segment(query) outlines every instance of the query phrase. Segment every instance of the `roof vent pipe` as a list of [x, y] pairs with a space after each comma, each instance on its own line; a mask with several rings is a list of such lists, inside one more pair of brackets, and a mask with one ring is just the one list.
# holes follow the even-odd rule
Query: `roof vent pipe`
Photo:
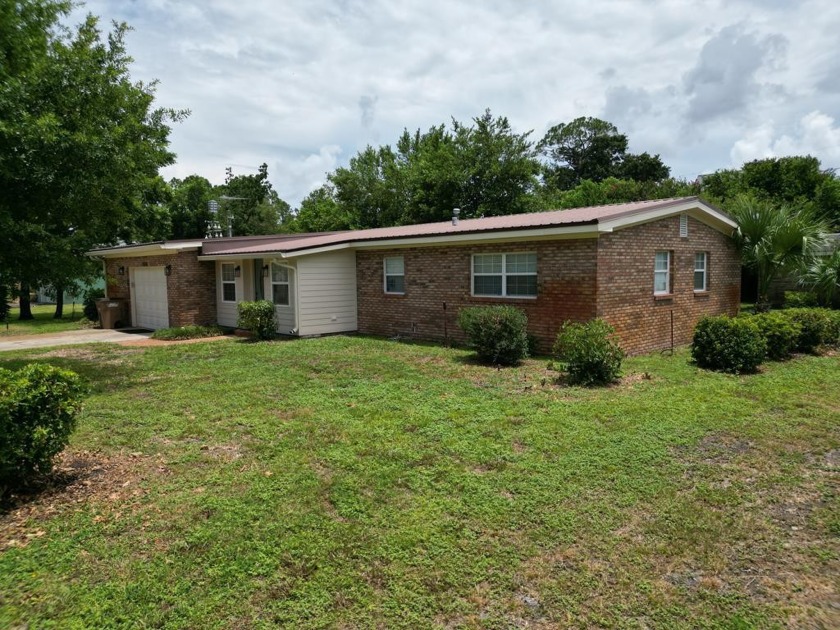
[[457, 226], [459, 222], [459, 220], [460, 208], [454, 208], [453, 211], [452, 221], [452, 225]]

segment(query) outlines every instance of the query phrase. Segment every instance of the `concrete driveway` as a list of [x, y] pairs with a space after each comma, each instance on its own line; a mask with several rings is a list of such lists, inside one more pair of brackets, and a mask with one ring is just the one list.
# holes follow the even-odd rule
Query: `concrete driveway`
[[141, 340], [151, 338], [151, 331], [143, 332], [103, 329], [83, 329], [85, 330], [72, 331], [50, 334], [36, 335], [4, 336], [0, 333], [0, 351], [22, 350], [34, 348], [102, 342], [115, 343], [135, 342]]

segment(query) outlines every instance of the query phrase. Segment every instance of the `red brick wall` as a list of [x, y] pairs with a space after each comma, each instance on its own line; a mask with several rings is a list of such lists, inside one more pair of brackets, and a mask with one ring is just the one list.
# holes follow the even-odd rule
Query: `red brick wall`
[[[456, 323], [458, 310], [466, 306], [494, 304], [511, 304], [526, 310], [529, 320], [529, 331], [538, 338], [544, 351], [550, 349], [560, 324], [566, 319], [585, 320], [595, 316], [596, 302], [596, 239], [577, 239], [503, 244], [413, 248], [373, 252], [361, 250], [357, 254], [358, 328], [360, 332], [386, 336], [398, 335], [433, 340], [444, 340], [444, 317], [447, 339], [462, 343], [466, 340]], [[479, 298], [471, 296], [471, 254], [536, 252], [537, 256], [538, 280], [538, 297], [534, 299]], [[383, 259], [388, 256], [404, 256], [406, 291], [404, 295], [386, 295], [383, 290]], [[447, 309], [444, 314], [443, 305], [445, 301]]]
[[[122, 298], [128, 300], [130, 313], [129, 267], [156, 266], [172, 265], [172, 272], [167, 278], [167, 290], [169, 314], [169, 323], [171, 327], [190, 325], [212, 325], [217, 323], [216, 308], [216, 296], [214, 262], [198, 261], [196, 251], [188, 251], [162, 255], [138, 257], [106, 259], [106, 291], [109, 298]], [[118, 275], [118, 269], [122, 265], [125, 269], [124, 275]]]
[[[737, 254], [725, 235], [690, 217], [688, 238], [679, 238], [679, 217], [671, 217], [654, 222], [620, 230], [600, 237], [598, 244], [598, 290], [597, 313], [615, 327], [627, 353], [636, 354], [669, 348], [671, 343], [671, 316], [673, 312], [675, 346], [690, 343], [696, 321], [704, 314], [737, 314], [740, 301], [740, 262]], [[669, 299], [655, 299], [653, 293], [655, 251], [672, 250], [671, 279], [673, 294]], [[693, 289], [694, 261], [695, 252], [708, 252], [708, 293], [696, 294]]]
[[[678, 216], [647, 224], [625, 229], [593, 239], [542, 241], [496, 245], [430, 247], [356, 253], [360, 333], [444, 340], [444, 301], [447, 305], [446, 318], [447, 339], [462, 343], [466, 341], [456, 322], [459, 307], [486, 304], [511, 304], [524, 309], [529, 317], [529, 331], [538, 338], [542, 351], [550, 350], [560, 324], [567, 319], [581, 321], [600, 315], [615, 326], [623, 347], [631, 355], [671, 347], [671, 312], [674, 317], [674, 345], [689, 344], [695, 322], [704, 314], [737, 314], [740, 298], [740, 260], [725, 235], [689, 217], [689, 238], [680, 239]], [[512, 252], [537, 252], [538, 298], [530, 300], [471, 297], [471, 253]], [[653, 261], [657, 250], [672, 250], [672, 296], [667, 299], [653, 299]], [[383, 290], [383, 257], [404, 256], [406, 295], [386, 295]], [[708, 293], [693, 293], [694, 253], [708, 251]]]

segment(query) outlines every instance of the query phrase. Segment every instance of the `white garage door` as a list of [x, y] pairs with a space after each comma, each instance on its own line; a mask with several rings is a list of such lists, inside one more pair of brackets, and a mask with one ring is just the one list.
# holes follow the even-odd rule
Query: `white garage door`
[[134, 326], [156, 330], [169, 327], [167, 291], [167, 282], [163, 267], [137, 267], [131, 269], [131, 297]]

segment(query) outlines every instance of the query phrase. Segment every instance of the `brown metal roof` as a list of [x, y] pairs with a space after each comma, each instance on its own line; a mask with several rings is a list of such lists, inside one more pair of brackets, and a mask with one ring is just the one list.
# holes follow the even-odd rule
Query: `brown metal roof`
[[454, 226], [451, 221], [341, 232], [257, 237], [242, 240], [224, 238], [204, 241], [203, 255], [250, 255], [275, 252], [291, 252], [353, 242], [420, 237], [457, 235], [471, 233], [594, 224], [607, 220], [611, 220], [641, 212], [697, 201], [697, 196], [587, 207], [572, 209], [461, 220]]

